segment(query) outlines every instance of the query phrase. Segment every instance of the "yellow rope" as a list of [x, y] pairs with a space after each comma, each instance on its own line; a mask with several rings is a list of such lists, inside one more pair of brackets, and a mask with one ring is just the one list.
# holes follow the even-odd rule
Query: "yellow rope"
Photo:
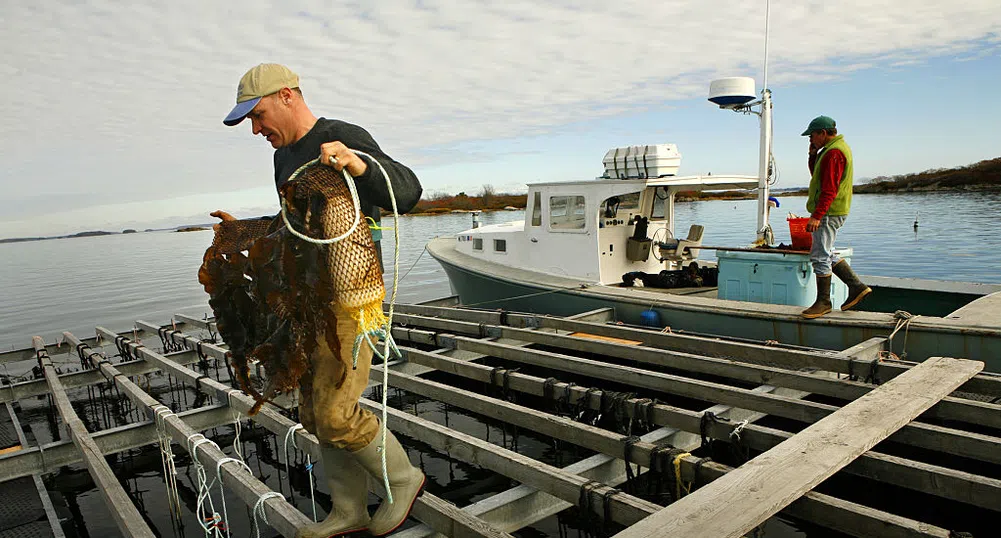
[[[673, 461], [676, 484], [676, 493], [675, 500], [681, 499], [682, 483], [680, 465], [683, 458], [691, 455], [691, 453], [686, 452], [676, 456]], [[685, 493], [689, 495], [691, 488], [691, 483], [687, 486], [684, 486]]]
[[393, 227], [383, 227], [377, 224], [375, 220], [371, 216], [366, 216], [365, 219], [369, 222], [368, 226], [370, 230], [390, 230], [395, 228]]

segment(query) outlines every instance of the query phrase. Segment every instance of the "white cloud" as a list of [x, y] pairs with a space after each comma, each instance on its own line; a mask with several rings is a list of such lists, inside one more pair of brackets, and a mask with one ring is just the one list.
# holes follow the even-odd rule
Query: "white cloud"
[[[0, 235], [46, 207], [46, 200], [71, 200], [80, 209], [113, 203], [175, 198], [196, 193], [221, 193], [269, 185], [271, 178], [269, 146], [249, 136], [249, 125], [228, 130], [220, 121], [234, 101], [236, 82], [247, 68], [264, 60], [286, 63], [301, 75], [303, 90], [314, 112], [363, 124], [390, 153], [416, 168], [481, 157], [463, 153], [471, 143], [543, 133], [590, 115], [612, 116], [703, 94], [713, 76], [760, 73], [765, 2], [675, 1], [575, 1], [555, 2], [273, 2], [77, 2], [11, 3], [0, 13], [3, 86], [0, 113], [6, 124], [0, 136], [4, 167], [0, 188], [20, 211], [3, 208]], [[878, 0], [846, 7], [832, 2], [779, 0], [771, 3], [770, 85], [795, 84], [844, 74], [875, 65], [900, 65], [938, 55], [969, 55], [1000, 41], [1001, 15], [996, 0], [973, 0], [945, 5], [935, 0]]]

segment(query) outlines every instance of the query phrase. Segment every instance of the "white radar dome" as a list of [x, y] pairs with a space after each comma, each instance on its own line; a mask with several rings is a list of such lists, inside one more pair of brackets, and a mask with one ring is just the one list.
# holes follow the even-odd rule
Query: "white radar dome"
[[718, 105], [722, 108], [730, 108], [744, 105], [754, 100], [756, 96], [754, 79], [750, 77], [731, 77], [714, 80], [710, 83], [709, 100], [713, 103]]

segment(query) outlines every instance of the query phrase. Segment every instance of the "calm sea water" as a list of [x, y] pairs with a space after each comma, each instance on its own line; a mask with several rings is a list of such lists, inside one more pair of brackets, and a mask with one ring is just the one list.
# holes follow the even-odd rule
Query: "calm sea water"
[[[207, 296], [197, 281], [197, 268], [213, 234], [209, 231], [181, 233], [157, 232], [55, 240], [0, 245], [0, 349], [29, 347], [31, 335], [41, 335], [49, 342], [66, 329], [80, 336], [92, 336], [95, 324], [114, 330], [128, 330], [135, 319], [165, 324], [175, 312], [200, 317], [208, 313]], [[861, 274], [963, 281], [1001, 283], [1001, 193], [952, 193], [944, 194], [859, 195], [854, 198], [852, 213], [839, 236], [838, 246], [854, 247], [853, 265]], [[447, 278], [439, 266], [423, 249], [428, 239], [468, 228], [472, 220], [469, 214], [451, 214], [432, 217], [401, 217], [400, 273], [399, 301], [412, 302], [436, 298], [450, 294]], [[707, 201], [677, 204], [678, 231], [682, 235], [692, 222], [705, 225], [704, 243], [719, 246], [742, 246], [753, 238], [755, 201]], [[789, 211], [805, 215], [805, 197], [783, 197], [771, 220], [779, 241], [790, 241], [784, 218]], [[485, 224], [521, 219], [523, 211], [486, 213], [480, 217]], [[384, 252], [387, 268], [387, 285], [392, 280], [393, 235], [387, 231]], [[702, 250], [702, 257], [712, 259], [713, 251]], [[918, 232], [912, 228], [916, 216], [919, 221]]]
[[[127, 330], [136, 319], [165, 324], [175, 312], [200, 317], [209, 313], [207, 298], [197, 281], [197, 268], [212, 237], [211, 231], [182, 233], [156, 232], [0, 245], [0, 349], [29, 347], [32, 334], [53, 341], [64, 330], [90, 337], [97, 324], [113, 330]], [[838, 244], [856, 248], [852, 264], [865, 274], [1001, 283], [1001, 251], [995, 228], [1001, 221], [1001, 194], [856, 196], [851, 216]], [[174, 525], [164, 502], [163, 472], [157, 449], [146, 447], [112, 457], [113, 467], [159, 536], [202, 535], [193, 522], [197, 485], [185, 451], [176, 448], [185, 529]], [[424, 250], [426, 240], [470, 227], [469, 214], [401, 218], [400, 302], [416, 302], [450, 294], [445, 273]], [[525, 432], [516, 437], [499, 422], [393, 389], [390, 403], [458, 430], [495, 441], [553, 465], [588, 456], [586, 452], [553, 451], [551, 440]], [[70, 465], [45, 479], [69, 536], [118, 536], [117, 528], [82, 465]], [[498, 475], [461, 463], [411, 440], [404, 440], [413, 458], [429, 476], [429, 491], [459, 505], [508, 489], [512, 483]], [[303, 455], [293, 455], [292, 477], [285, 473], [281, 438], [245, 425], [240, 444], [256, 476], [284, 495], [304, 513], [311, 513]], [[711, 201], [678, 205], [678, 231], [693, 223], [704, 224], [706, 244], [741, 246], [753, 237], [754, 201]], [[139, 414], [94, 387], [71, 390], [75, 409], [92, 431], [143, 420]], [[47, 398], [22, 399], [18, 415], [36, 442], [47, 443], [64, 434], [51, 422]], [[206, 404], [190, 387], [182, 387], [165, 375], [152, 376], [149, 392], [178, 411]], [[828, 538], [842, 535], [804, 525], [775, 521], [769, 524], [766, 536]], [[250, 515], [237, 498], [227, 493], [228, 505], [240, 512], [229, 519], [235, 536], [253, 536]], [[789, 241], [783, 218], [787, 211], [803, 212], [803, 198], [783, 198], [772, 219], [780, 241]], [[518, 534], [529, 538], [560, 535], [557, 518], [550, 518]], [[226, 426], [205, 433], [230, 454], [234, 428]], [[480, 218], [487, 224], [523, 218], [521, 211], [485, 214]], [[74, 355], [52, 357], [63, 369], [80, 365]], [[325, 484], [317, 486], [321, 513], [329, 504]], [[383, 247], [388, 267], [392, 265], [393, 240], [390, 234]], [[448, 381], [473, 391], [486, 389], [451, 377]], [[208, 374], [225, 380], [225, 369]], [[915, 214], [920, 220], [919, 232], [912, 230]], [[276, 536], [266, 528], [261, 536]]]

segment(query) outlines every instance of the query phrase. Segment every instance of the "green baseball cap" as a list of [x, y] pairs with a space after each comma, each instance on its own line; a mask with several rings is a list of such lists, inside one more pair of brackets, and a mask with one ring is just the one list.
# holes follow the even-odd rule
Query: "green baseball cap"
[[822, 115], [815, 118], [811, 121], [807, 129], [803, 132], [801, 136], [809, 136], [812, 132], [824, 129], [833, 129], [837, 126], [835, 120], [827, 116]]
[[234, 126], [240, 123], [253, 109], [262, 98], [277, 92], [284, 88], [297, 88], [299, 84], [299, 79], [297, 75], [284, 65], [270, 63], [264, 64], [262, 63], [248, 70], [240, 80], [237, 91], [236, 105], [222, 122], [228, 126]]

